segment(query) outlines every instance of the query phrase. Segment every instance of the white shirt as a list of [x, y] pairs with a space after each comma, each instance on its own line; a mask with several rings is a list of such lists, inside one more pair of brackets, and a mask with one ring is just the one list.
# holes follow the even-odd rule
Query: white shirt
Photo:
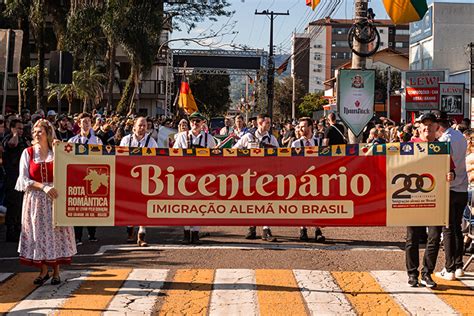
[[[318, 139], [315, 139], [313, 134], [313, 138], [309, 139], [307, 139], [303, 137], [292, 142], [291, 146], [292, 148], [305, 147], [316, 146], [320, 146], [320, 144], [318, 144]], [[303, 140], [303, 146], [302, 144], [301, 140], [302, 142]]]
[[226, 136], [232, 133], [234, 133], [234, 128], [229, 126], [224, 126], [226, 127], [221, 128], [219, 134], [219, 135], [224, 136]]
[[[16, 183], [15, 190], [20, 191], [26, 191], [27, 188], [35, 182], [31, 179], [29, 174], [30, 162], [30, 156], [26, 148], [22, 153], [20, 160], [19, 167], [19, 176]], [[41, 160], [39, 148], [37, 146], [33, 146], [33, 161], [36, 163], [46, 162], [50, 162], [54, 160], [54, 156], [53, 151], [49, 150], [47, 156], [45, 160]]]
[[[190, 131], [184, 131], [186, 132], [181, 132], [177, 134], [176, 138], [176, 142], [174, 143], [173, 148], [178, 148], [187, 149], [188, 147], [188, 140], [189, 134], [191, 137], [191, 143], [194, 145], [202, 146], [203, 147], [212, 148], [216, 147], [216, 143], [212, 135], [203, 131], [202, 131], [196, 136]], [[207, 135], [207, 145], [206, 142], [206, 133]]]
[[467, 192], [468, 183], [468, 179], [466, 167], [466, 161], [467, 141], [461, 132], [458, 131], [451, 128], [448, 128], [439, 139], [439, 141], [450, 142], [451, 152], [451, 156], [455, 165], [455, 178], [450, 184], [450, 190], [458, 192]]
[[258, 130], [254, 133], [256, 134], [248, 133], [244, 135], [243, 135], [241, 139], [232, 147], [235, 148], [245, 149], [254, 148], [259, 148], [259, 144], [263, 141], [263, 143], [268, 144], [270, 144], [275, 147], [279, 147], [279, 146], [278, 142], [275, 137], [267, 132], [260, 134]]
[[149, 137], [149, 139], [148, 143], [146, 147], [149, 148], [156, 148], [158, 147], [157, 143], [153, 137], [148, 135], [151, 135], [149, 134], [145, 134], [143, 138], [139, 141], [137, 139], [135, 134], [130, 134], [123, 137], [120, 143], [120, 146], [127, 147], [145, 147], [148, 136]]
[[102, 145], [102, 142], [91, 130], [88, 136], [86, 137], [85, 137], [80, 134], [77, 135], [73, 137], [68, 140], [69, 143], [75, 143], [93, 145]]

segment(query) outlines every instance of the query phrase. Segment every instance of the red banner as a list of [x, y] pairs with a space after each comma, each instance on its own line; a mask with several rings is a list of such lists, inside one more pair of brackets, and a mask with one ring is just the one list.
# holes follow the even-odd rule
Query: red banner
[[173, 149], [131, 148], [61, 143], [56, 147], [54, 184], [60, 195], [55, 201], [55, 224], [63, 226], [123, 226], [127, 225], [160, 226], [176, 225], [231, 226], [263, 225], [284, 226], [353, 226], [442, 225], [446, 223], [448, 186], [445, 179], [449, 164], [449, 147], [447, 143], [412, 143], [377, 145], [356, 144], [321, 147], [237, 150], [233, 149]]

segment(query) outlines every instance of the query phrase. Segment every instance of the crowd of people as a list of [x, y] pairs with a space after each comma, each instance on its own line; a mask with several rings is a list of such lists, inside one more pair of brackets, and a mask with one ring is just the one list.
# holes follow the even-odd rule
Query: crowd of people
[[[6, 242], [19, 242], [20, 262], [40, 267], [40, 274], [33, 282], [39, 286], [52, 277], [52, 284], [60, 284], [59, 264], [68, 264], [83, 240], [83, 227], [52, 229], [52, 201], [59, 194], [53, 186], [53, 142], [58, 141], [86, 144], [116, 145], [134, 147], [214, 148], [221, 145], [222, 138], [231, 139], [233, 148], [260, 148], [326, 146], [350, 143], [348, 131], [333, 112], [317, 120], [305, 116], [297, 121], [273, 122], [269, 116], [262, 114], [245, 121], [243, 116], [226, 117], [222, 128], [215, 130], [207, 125], [208, 119], [198, 111], [183, 119], [155, 118], [138, 116], [124, 117], [99, 113], [79, 113], [73, 116], [59, 115], [53, 111], [31, 113], [26, 110], [19, 115], [12, 114], [7, 117], [0, 117], [0, 151], [3, 165], [0, 175], [0, 212], [5, 213]], [[449, 227], [407, 227], [406, 262], [410, 286], [416, 286], [420, 283], [428, 287], [437, 286], [431, 277], [434, 272], [442, 235], [446, 258], [445, 268], [436, 275], [448, 280], [463, 276], [463, 253], [474, 252], [473, 244], [469, 237], [463, 235], [463, 225], [467, 228], [472, 217], [468, 204], [468, 184], [474, 181], [474, 134], [470, 128], [470, 121], [466, 119], [459, 123], [452, 122], [445, 113], [425, 113], [412, 123], [400, 124], [384, 117], [374, 118], [366, 127], [358, 142], [378, 144], [400, 142], [450, 141], [451, 145], [452, 168], [447, 176], [450, 186], [450, 210]], [[127, 227], [127, 240], [146, 248], [146, 227]], [[185, 226], [183, 232], [183, 244], [199, 243], [200, 226]], [[263, 225], [261, 239], [270, 242], [277, 241], [270, 227]], [[420, 243], [426, 243], [421, 280], [419, 280], [419, 247]], [[324, 243], [326, 238], [320, 227], [314, 227], [314, 241]], [[309, 241], [308, 227], [299, 227], [299, 237], [300, 241]], [[87, 227], [89, 242], [97, 242], [96, 227]], [[246, 239], [257, 239], [257, 226], [248, 227]], [[49, 267], [53, 267], [53, 275], [49, 275]], [[168, 131], [176, 129], [175, 134]]]

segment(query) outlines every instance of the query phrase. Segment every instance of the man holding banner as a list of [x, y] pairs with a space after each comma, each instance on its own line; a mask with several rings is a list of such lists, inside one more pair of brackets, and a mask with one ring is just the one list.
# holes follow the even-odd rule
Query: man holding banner
[[[100, 138], [93, 134], [92, 129], [92, 123], [91, 118], [92, 118], [91, 114], [83, 112], [79, 115], [77, 119], [78, 124], [80, 128], [79, 134], [69, 139], [68, 143], [77, 143], [85, 145], [102, 145]], [[77, 247], [82, 244], [83, 227], [76, 226], [74, 227], [76, 242]], [[96, 227], [92, 226], [87, 227], [90, 242], [97, 242], [96, 233]]]
[[[147, 133], [147, 119], [144, 117], [139, 117], [135, 119], [132, 131], [133, 133], [122, 138], [119, 146], [130, 147], [153, 148], [157, 148], [158, 146], [155, 140], [152, 136], [152, 133]], [[148, 245], [145, 239], [146, 233], [146, 228], [143, 226], [139, 226], [137, 241], [138, 246], [143, 247], [147, 247]], [[128, 226], [127, 231], [128, 235], [127, 242], [134, 242], [134, 230], [135, 230], [133, 226]]]
[[[241, 138], [233, 147], [234, 148], [244, 149], [259, 148], [278, 148], [279, 146], [278, 142], [274, 136], [269, 133], [271, 126], [271, 119], [268, 115], [262, 114], [257, 115], [257, 130], [254, 132], [250, 131]], [[271, 242], [275, 242], [278, 240], [272, 236], [271, 229], [267, 226], [263, 226], [262, 240]], [[250, 226], [247, 235], [244, 237], [247, 239], [256, 239], [256, 226]]]
[[[429, 288], [435, 288], [437, 285], [430, 275], [434, 272], [439, 251], [442, 226], [428, 226], [428, 238], [424, 255], [421, 279], [420, 283]], [[419, 273], [418, 269], [419, 265], [419, 248], [420, 238], [423, 232], [426, 228], [423, 226], [407, 226], [406, 246], [405, 250], [407, 271], [409, 279], [408, 284], [412, 287], [418, 287], [419, 283], [418, 279]], [[430, 113], [420, 116], [420, 142], [432, 142], [437, 141], [436, 134], [439, 128], [438, 121], [434, 114]], [[451, 161], [451, 170], [447, 176], [447, 181], [452, 182], [455, 177], [452, 160]]]
[[[315, 138], [313, 134], [313, 122], [311, 118], [307, 117], [299, 119], [299, 128], [303, 135], [302, 137], [294, 141], [291, 145], [292, 148], [301, 148], [308, 147], [321, 146], [321, 138]], [[315, 227], [315, 241], [319, 243], [325, 243], [325, 238], [320, 227]], [[308, 236], [306, 227], [300, 227], [300, 235], [299, 239], [302, 241], [310, 241]]]
[[[189, 117], [190, 124], [192, 130], [183, 132], [177, 134], [176, 141], [173, 148], [189, 149], [196, 148], [215, 148], [216, 144], [213, 137], [208, 133], [203, 130], [203, 126], [206, 120], [206, 119], [202, 114], [198, 112], [193, 112]], [[199, 243], [199, 236], [200, 226], [184, 226], [184, 236], [183, 243], [188, 244], [190, 243], [193, 244]]]

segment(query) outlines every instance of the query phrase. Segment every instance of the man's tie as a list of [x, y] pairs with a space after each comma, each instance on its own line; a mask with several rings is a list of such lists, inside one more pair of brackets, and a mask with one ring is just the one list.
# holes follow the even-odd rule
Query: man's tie
[[310, 146], [310, 143], [307, 139], [305, 145], [306, 146]]

